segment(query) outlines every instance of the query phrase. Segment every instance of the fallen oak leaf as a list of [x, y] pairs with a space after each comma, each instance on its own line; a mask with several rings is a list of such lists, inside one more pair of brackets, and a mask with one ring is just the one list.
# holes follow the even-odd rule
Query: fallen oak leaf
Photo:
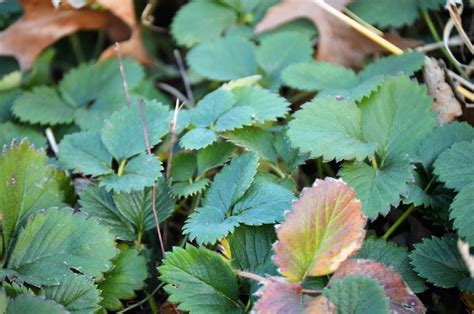
[[[366, 56], [371, 55], [375, 53], [385, 51], [383, 48], [325, 11], [317, 4], [317, 0], [285, 0], [280, 3], [270, 8], [263, 19], [256, 25], [256, 32], [261, 33], [270, 30], [283, 24], [299, 18], [309, 18], [318, 29], [320, 36], [317, 52], [316, 59], [327, 62], [340, 64], [349, 67], [360, 68]], [[384, 38], [402, 48], [414, 47], [420, 42], [406, 39], [394, 34], [387, 34]], [[326, 0], [326, 3], [338, 10], [342, 10], [351, 0]]]
[[414, 313], [425, 313], [426, 309], [423, 304], [415, 294], [409, 288], [398, 273], [387, 267], [381, 263], [370, 260], [362, 259], [351, 259], [344, 262], [333, 275], [328, 285], [330, 286], [336, 281], [352, 275], [363, 275], [376, 280], [383, 288], [390, 301], [390, 308], [393, 313], [399, 313], [403, 314]]
[[109, 10], [94, 10], [88, 7], [77, 10], [71, 7], [62, 7], [56, 10], [51, 1], [41, 0], [19, 0], [24, 12], [23, 16], [8, 28], [0, 33], [0, 55], [11, 55], [17, 59], [21, 70], [27, 70], [32, 64], [42, 51], [59, 39], [63, 37], [81, 30], [105, 30], [112, 41], [134, 40], [136, 45], [135, 51], [125, 47], [121, 50], [124, 54], [143, 62], [141, 51], [142, 44], [137, 44], [136, 39], [132, 36], [136, 27], [126, 15], [127, 12], [133, 13], [133, 4], [131, 0], [114, 2], [103, 0], [103, 6]]

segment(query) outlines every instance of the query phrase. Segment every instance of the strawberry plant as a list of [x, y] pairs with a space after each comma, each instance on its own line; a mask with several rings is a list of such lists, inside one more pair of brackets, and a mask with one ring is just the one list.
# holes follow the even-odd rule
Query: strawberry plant
[[[0, 313], [461, 313], [474, 310], [474, 171], [474, 133], [472, 114], [472, 47], [467, 26], [473, 5], [457, 1], [425, 0], [382, 1], [354, 0], [325, 0], [53, 1], [23, 1], [0, 2], [0, 193]], [[453, 27], [460, 35], [449, 39]]]

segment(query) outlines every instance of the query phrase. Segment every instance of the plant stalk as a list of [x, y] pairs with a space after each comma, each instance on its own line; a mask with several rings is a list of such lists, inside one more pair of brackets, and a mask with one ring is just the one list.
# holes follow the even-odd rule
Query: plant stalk
[[382, 238], [385, 240], [387, 240], [390, 236], [413, 212], [416, 208], [414, 204], [412, 204], [397, 220], [385, 233]]

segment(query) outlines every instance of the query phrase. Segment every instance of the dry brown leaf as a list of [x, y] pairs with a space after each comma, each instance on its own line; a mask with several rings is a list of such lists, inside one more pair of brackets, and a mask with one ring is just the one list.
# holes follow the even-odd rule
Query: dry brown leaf
[[433, 99], [432, 111], [438, 112], [438, 123], [441, 125], [452, 121], [457, 117], [462, 116], [462, 108], [460, 103], [455, 96], [451, 86], [445, 81], [445, 73], [435, 58], [426, 58], [423, 71], [425, 82], [428, 88], [428, 92]]
[[62, 7], [56, 10], [50, 0], [19, 0], [25, 14], [7, 29], [0, 33], [0, 55], [11, 55], [17, 59], [22, 70], [28, 69], [43, 50], [59, 39], [63, 37], [81, 30], [105, 30], [113, 42], [126, 40], [122, 45], [122, 53], [136, 59], [141, 62], [146, 62], [150, 60], [145, 51], [139, 37], [139, 32], [134, 17], [133, 0], [114, 1], [110, 0], [101, 0], [100, 3], [110, 10], [93, 10], [89, 8], [76, 9], [69, 7]]
[[[319, 30], [320, 38], [316, 59], [323, 61], [340, 64], [349, 67], [361, 67], [366, 56], [379, 52], [384, 51], [382, 47], [368, 39], [364, 36], [326, 12], [317, 4], [312, 0], [284, 0], [284, 1], [270, 8], [265, 16], [256, 28], [256, 32], [259, 33], [272, 29], [283, 24], [299, 18], [307, 18], [312, 21]], [[419, 42], [402, 38], [397, 35], [390, 34], [385, 36], [386, 39], [401, 48], [404, 48], [416, 46]], [[326, 3], [340, 11], [351, 0], [326, 0]]]

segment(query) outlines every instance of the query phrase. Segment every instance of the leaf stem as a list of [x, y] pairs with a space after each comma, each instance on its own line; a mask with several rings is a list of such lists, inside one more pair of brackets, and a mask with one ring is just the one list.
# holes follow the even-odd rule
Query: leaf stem
[[276, 165], [271, 162], [269, 163], [268, 163], [270, 168], [277, 174], [278, 174], [278, 177], [279, 175], [281, 179], [285, 179], [286, 178], [286, 174]]
[[149, 295], [148, 293], [147, 297], [140, 301], [136, 303], [131, 305], [124, 309], [116, 313], [120, 314], [124, 313], [137, 307], [147, 302], [160, 288], [164, 286], [164, 284], [162, 281]]
[[321, 294], [322, 292], [322, 290], [305, 289], [304, 289], [302, 289], [301, 292], [309, 294]]
[[378, 170], [378, 166], [377, 161], [375, 156], [374, 155], [371, 159], [373, 169], [376, 171]]
[[395, 222], [385, 233], [382, 238], [385, 240], [387, 240], [394, 231], [405, 221], [416, 208], [416, 207], [413, 203]]
[[323, 179], [324, 175], [323, 170], [323, 166], [322, 157], [320, 157], [316, 159], [317, 173], [318, 178]]
[[127, 160], [125, 159], [123, 160], [122, 160], [119, 166], [117, 175], [120, 177], [123, 175], [125, 164], [126, 166]]
[[78, 63], [81, 63], [85, 61], [85, 58], [81, 44], [77, 34], [71, 34], [68, 38], [72, 48], [74, 54]]
[[240, 270], [234, 270], [235, 274], [241, 277], [242, 277], [256, 281], [260, 282], [261, 283], [265, 282], [266, 280], [265, 278], [259, 275], [252, 273]]

